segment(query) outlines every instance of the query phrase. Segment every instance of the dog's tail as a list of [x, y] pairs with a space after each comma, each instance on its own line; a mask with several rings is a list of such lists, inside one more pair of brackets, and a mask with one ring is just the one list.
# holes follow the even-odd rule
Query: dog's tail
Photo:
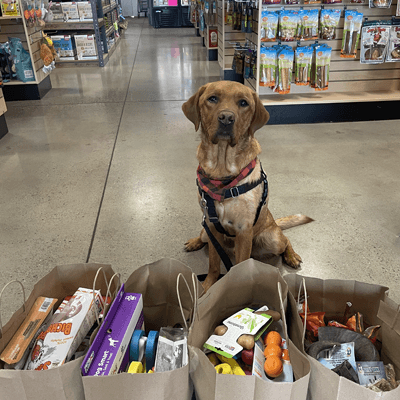
[[280, 218], [275, 220], [276, 224], [283, 230], [284, 230], [297, 226], [309, 223], [315, 220], [307, 216], [300, 214], [295, 214], [297, 215], [293, 215]]

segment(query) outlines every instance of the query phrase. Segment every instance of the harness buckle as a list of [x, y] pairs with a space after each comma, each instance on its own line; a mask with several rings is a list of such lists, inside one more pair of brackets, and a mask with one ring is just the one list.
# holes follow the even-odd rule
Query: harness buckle
[[204, 222], [206, 218], [208, 206], [207, 208], [207, 202], [204, 196], [204, 192], [203, 191], [202, 196], [200, 202], [200, 207], [202, 208], [203, 212], [203, 222]]
[[229, 190], [232, 198], [238, 197], [240, 195], [239, 191], [237, 187], [232, 187], [234, 188], [230, 188]]

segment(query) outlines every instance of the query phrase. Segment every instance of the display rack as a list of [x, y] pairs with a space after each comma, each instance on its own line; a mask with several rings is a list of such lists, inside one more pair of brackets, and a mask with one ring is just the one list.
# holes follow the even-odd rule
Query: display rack
[[42, 70], [44, 64], [40, 57], [40, 42], [42, 38], [42, 31], [39, 27], [27, 28], [24, 18], [20, 17], [0, 16], [0, 43], [7, 42], [9, 37], [16, 37], [21, 39], [23, 47], [29, 52], [31, 58], [35, 81], [23, 82], [17, 80], [13, 80], [9, 82], [4, 82], [4, 97], [6, 101], [25, 100], [27, 99], [34, 100], [41, 98], [52, 88], [49, 74], [45, 74]]
[[[71, 19], [67, 21], [58, 21], [47, 23], [43, 30], [46, 32], [67, 32], [82, 31], [93, 32], [96, 44], [97, 52], [97, 59], [65, 60], [57, 60], [57, 65], [60, 64], [66, 66], [75, 66], [98, 65], [104, 68], [119, 42], [120, 38], [119, 34], [117, 35], [113, 25], [118, 19], [118, 14], [117, 10], [120, 6], [119, 1], [107, 0], [89, 0], [92, 10], [92, 15], [98, 17], [93, 19], [83, 20], [75, 20]], [[112, 45], [108, 45], [108, 38], [113, 37]]]
[[[360, 45], [358, 45], [357, 59], [346, 59], [340, 57], [340, 52], [344, 23], [344, 9], [356, 9], [370, 20], [388, 20], [395, 16], [397, 0], [394, 0], [390, 8], [370, 8], [367, 2], [360, 4], [345, 2], [337, 4], [323, 4], [325, 8], [342, 9], [341, 19], [335, 40], [318, 40], [319, 43], [327, 43], [332, 49], [329, 80], [329, 90], [322, 92], [317, 92], [309, 86], [297, 86], [292, 83], [290, 94], [282, 95], [273, 92], [270, 88], [259, 86], [259, 79], [246, 79], [245, 84], [257, 92], [265, 104], [269, 106], [279, 106], [282, 113], [286, 110], [283, 106], [290, 106], [303, 105], [303, 108], [291, 108], [291, 116], [294, 122], [312, 122], [343, 120], [353, 115], [354, 120], [358, 120], [359, 109], [354, 104], [358, 103], [364, 114], [372, 112], [378, 120], [383, 114], [379, 109], [381, 101], [400, 101], [400, 63], [366, 64], [360, 64]], [[260, 0], [258, 10], [254, 10], [253, 21], [253, 33], [246, 34], [246, 38], [257, 51], [257, 70], [255, 76], [259, 78], [260, 43], [260, 27], [258, 23], [261, 19], [262, 8], [276, 11], [282, 7], [296, 9], [302, 8], [307, 9], [321, 9], [321, 4], [271, 5], [262, 5], [262, 1]], [[316, 113], [316, 105], [330, 105], [330, 110], [319, 108], [326, 114], [326, 118], [309, 118], [310, 113]], [[284, 44], [295, 48], [299, 44], [296, 42], [285, 42]], [[301, 45], [314, 43], [316, 41], [301, 41]], [[364, 116], [362, 120], [374, 118], [372, 114]], [[343, 103], [349, 112], [343, 115]], [[278, 42], [268, 42], [267, 46], [273, 45]], [[373, 103], [377, 106], [372, 108], [368, 102]], [[348, 103], [354, 103], [351, 107]]]
[[140, 14], [144, 13], [145, 18], [147, 16], [148, 8], [148, 1], [150, 0], [138, 0], [137, 4], [138, 8], [138, 18], [140, 18]]
[[166, 28], [187, 27], [192, 26], [189, 16], [189, 11], [188, 0], [149, 0], [149, 22], [155, 29], [162, 28]]
[[218, 60], [220, 67], [220, 73], [221, 79], [239, 81], [243, 82], [243, 78], [237, 74], [232, 69], [232, 63], [236, 44], [245, 41], [246, 34], [237, 30], [233, 30], [232, 26], [225, 25], [225, 0], [218, 0], [218, 49]]

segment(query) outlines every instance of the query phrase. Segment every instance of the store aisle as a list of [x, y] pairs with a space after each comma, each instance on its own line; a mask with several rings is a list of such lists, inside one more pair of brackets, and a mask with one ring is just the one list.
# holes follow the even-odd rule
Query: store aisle
[[[11, 132], [0, 140], [0, 288], [11, 279], [21, 279], [29, 292], [35, 282], [56, 265], [89, 261], [109, 263], [126, 278], [135, 268], [163, 257], [176, 258], [193, 268], [196, 273], [206, 273], [208, 264], [206, 248], [196, 253], [184, 253], [184, 241], [199, 234], [201, 218], [195, 184], [197, 133], [181, 111], [181, 106], [203, 83], [219, 80], [219, 63], [205, 61], [206, 52], [192, 29], [152, 29], [145, 18], [131, 20], [118, 48], [105, 68], [57, 68], [51, 76], [53, 88], [41, 101], [8, 103], [7, 122]], [[271, 193], [270, 208], [275, 217], [302, 212], [315, 219], [314, 223], [287, 231], [295, 249], [303, 258], [302, 274], [325, 278], [347, 278], [388, 285], [391, 296], [400, 303], [400, 275], [398, 269], [400, 250], [400, 212], [398, 208], [400, 188], [398, 121], [289, 126], [266, 126], [256, 134], [264, 151], [260, 157], [268, 174]], [[21, 301], [17, 288], [6, 295], [17, 307]], [[10, 306], [3, 315], [6, 321], [12, 311]], [[275, 257], [269, 261], [280, 266], [280, 259]]]

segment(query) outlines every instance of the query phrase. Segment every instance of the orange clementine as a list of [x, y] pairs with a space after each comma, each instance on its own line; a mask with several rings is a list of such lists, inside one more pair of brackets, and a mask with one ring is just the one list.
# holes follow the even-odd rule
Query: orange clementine
[[279, 358], [283, 357], [282, 356], [282, 349], [277, 345], [273, 343], [271, 343], [266, 346], [264, 350], [264, 355], [266, 358], [270, 356], [276, 356]]
[[272, 378], [278, 377], [282, 372], [283, 370], [283, 365], [281, 359], [276, 356], [268, 356], [266, 360], [264, 365], [264, 369], [267, 375]]
[[290, 361], [289, 353], [288, 349], [283, 349], [282, 352], [282, 359], [286, 361]]
[[282, 339], [281, 335], [277, 332], [275, 331], [271, 331], [266, 335], [265, 340], [265, 345], [274, 344], [278, 345], [279, 346], [281, 345]]

